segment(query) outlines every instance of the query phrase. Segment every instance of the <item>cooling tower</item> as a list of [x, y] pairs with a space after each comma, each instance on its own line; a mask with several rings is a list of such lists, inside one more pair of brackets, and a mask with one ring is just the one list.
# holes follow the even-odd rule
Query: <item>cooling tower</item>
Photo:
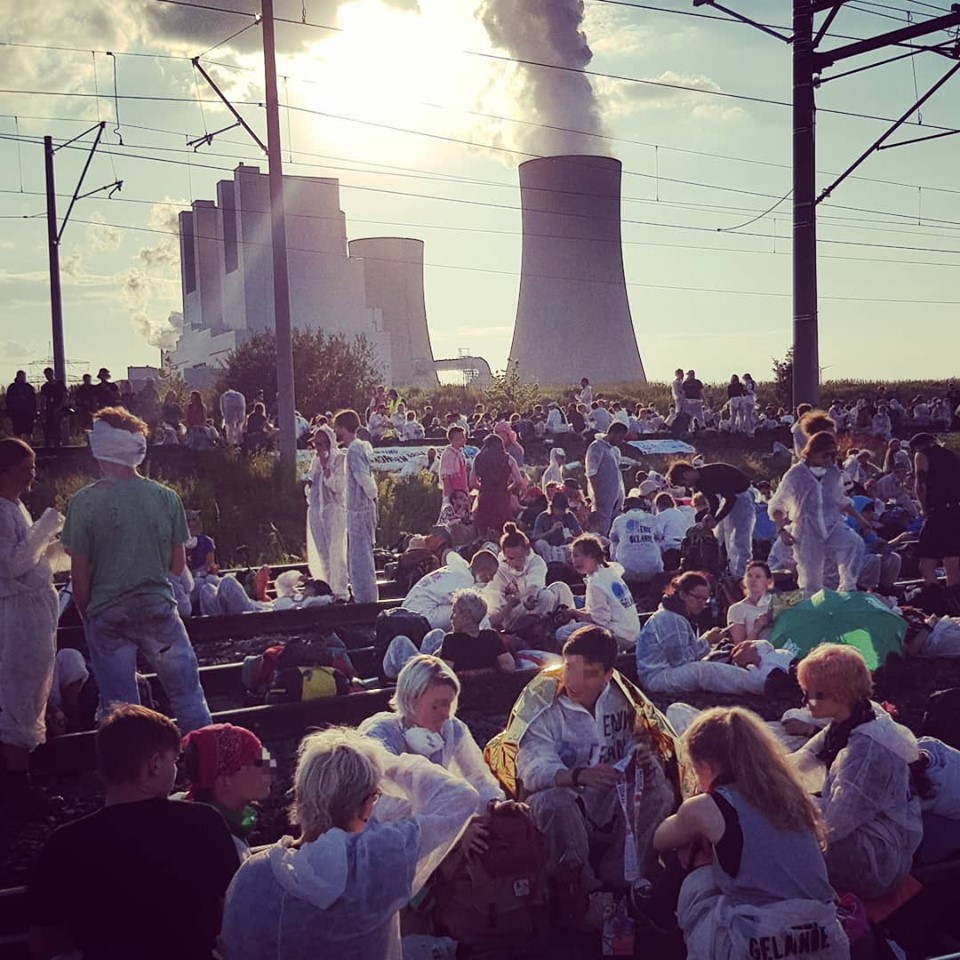
[[384, 329], [390, 345], [392, 381], [395, 386], [437, 386], [438, 382], [426, 319], [423, 274], [423, 241], [413, 239], [381, 237], [352, 240], [349, 244], [350, 257], [364, 260], [366, 306], [382, 311]]
[[611, 157], [572, 155], [535, 159], [520, 164], [523, 238], [520, 295], [510, 357], [517, 361], [519, 373], [527, 380], [548, 384], [572, 384], [585, 376], [595, 383], [646, 382], [628, 303], [622, 259], [620, 219], [621, 162]]

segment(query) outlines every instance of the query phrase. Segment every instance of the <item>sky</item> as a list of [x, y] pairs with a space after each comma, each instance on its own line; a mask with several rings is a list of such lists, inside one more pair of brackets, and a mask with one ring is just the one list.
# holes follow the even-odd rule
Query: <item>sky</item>
[[[665, 382], [680, 365], [713, 382], [746, 371], [763, 380], [791, 343], [791, 52], [787, 43], [687, 0], [322, 0], [276, 0], [279, 85], [284, 172], [338, 178], [349, 238], [392, 235], [424, 239], [427, 315], [436, 358], [478, 353], [500, 370], [507, 360], [516, 309], [521, 249], [517, 164], [533, 157], [565, 152], [611, 154], [623, 162], [623, 256], [633, 319], [648, 378]], [[128, 365], [156, 364], [160, 346], [175, 339], [181, 304], [176, 216], [194, 200], [215, 198], [215, 185], [240, 162], [267, 163], [240, 127], [219, 134], [195, 150], [186, 143], [234, 122], [190, 62], [199, 59], [262, 139], [265, 133], [259, 0], [83, 0], [47, 0], [42, 19], [23, 3], [6, 11], [0, 32], [0, 381], [7, 383], [20, 366], [38, 374], [51, 354], [42, 136], [62, 145], [54, 162], [61, 219], [99, 121], [107, 123], [81, 192], [124, 181], [120, 192], [100, 192], [76, 203], [62, 237], [61, 258], [66, 348], [71, 378], [107, 365], [119, 379]], [[819, 207], [820, 360], [823, 379], [947, 378], [957, 374], [960, 243], [960, 137], [951, 135], [875, 153]], [[908, 52], [900, 48], [859, 57], [827, 72], [817, 93], [818, 189], [826, 187], [953, 64], [930, 51], [841, 77], [834, 75]], [[944, 13], [945, 0], [847, 0], [822, 48], [881, 33]], [[956, 127], [960, 75], [946, 84], [889, 142], [928, 136]], [[775, 26], [789, 25], [789, 0], [729, 0], [730, 7]]]

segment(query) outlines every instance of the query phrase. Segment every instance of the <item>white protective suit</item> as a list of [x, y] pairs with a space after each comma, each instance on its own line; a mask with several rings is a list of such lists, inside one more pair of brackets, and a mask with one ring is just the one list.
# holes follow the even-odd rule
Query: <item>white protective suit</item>
[[422, 757], [407, 755], [396, 757], [384, 752], [381, 807], [392, 809], [391, 823], [372, 820], [359, 834], [332, 828], [313, 841], [296, 848], [288, 836], [243, 863], [227, 891], [222, 936], [230, 960], [299, 960], [306, 957], [340, 957], [348, 960], [402, 960], [399, 910], [409, 902], [456, 843], [477, 808], [477, 792], [469, 784]]
[[[640, 631], [640, 623], [635, 601], [629, 588], [622, 579], [623, 569], [619, 563], [612, 563], [600, 567], [586, 578], [586, 592], [584, 610], [589, 613], [592, 622], [610, 631], [616, 639], [621, 652], [629, 652], [634, 650]], [[557, 630], [557, 638], [565, 640], [583, 623], [573, 621]]]
[[345, 599], [348, 595], [347, 549], [345, 493], [346, 477], [346, 456], [338, 447], [333, 429], [324, 426], [319, 428], [328, 437], [330, 453], [326, 466], [330, 475], [325, 475], [324, 465], [315, 454], [307, 477], [308, 485], [305, 489], [308, 504], [307, 519], [307, 558], [311, 577], [328, 583], [335, 597]]
[[375, 566], [373, 553], [377, 526], [377, 487], [371, 467], [372, 446], [365, 441], [354, 439], [347, 448], [346, 459], [347, 564], [354, 600], [359, 603], [376, 602], [378, 598]]
[[424, 616], [430, 624], [431, 628], [449, 631], [452, 608], [452, 595], [456, 590], [473, 588], [476, 584], [468, 561], [452, 550], [448, 555], [446, 565], [424, 576], [413, 585], [402, 603], [404, 609]]
[[241, 444], [243, 439], [244, 425], [246, 417], [246, 399], [242, 393], [232, 389], [227, 389], [220, 397], [220, 409], [223, 421], [226, 441], [230, 446], [237, 446]]
[[[492, 620], [499, 612], [504, 612], [501, 627], [508, 630], [524, 615], [530, 613], [543, 616], [552, 612], [561, 604], [573, 610], [574, 604], [572, 592], [567, 584], [558, 581], [546, 587], [547, 563], [531, 549], [521, 571], [514, 570], [501, 555], [498, 571], [482, 591], [488, 606], [488, 615]], [[509, 609], [508, 597], [515, 589], [521, 602]], [[529, 600], [529, 606], [524, 602]]]
[[960, 657], [960, 618], [944, 616], [936, 620], [924, 641], [919, 655], [926, 658], [948, 657], [953, 658]]
[[[557, 772], [618, 762], [626, 756], [632, 744], [636, 709], [617, 685], [609, 682], [598, 698], [593, 713], [561, 694], [531, 722], [521, 738], [515, 764], [534, 821], [548, 841], [548, 871], [553, 872], [563, 854], [574, 855], [581, 863], [586, 891], [599, 890], [603, 882], [622, 884], [624, 877], [624, 819], [615, 788], [586, 787], [580, 790], [554, 785]], [[672, 809], [675, 803], [673, 790], [658, 763], [654, 775], [644, 784], [641, 808], [645, 819], [635, 835], [638, 862], [645, 871], [653, 830]], [[589, 858], [591, 839], [609, 846], [595, 873]], [[602, 829], [613, 823], [613, 830]]]
[[931, 797], [920, 799], [921, 807], [924, 814], [932, 814], [960, 821], [960, 752], [937, 739], [932, 737], [920, 737], [917, 742], [919, 749], [928, 757], [925, 772], [933, 788]]
[[648, 580], [664, 570], [663, 561], [659, 541], [662, 537], [663, 525], [655, 516], [640, 508], [635, 508], [615, 517], [610, 530], [611, 556], [622, 568], [625, 574], [638, 580]]
[[562, 486], [564, 482], [563, 470], [565, 466], [558, 461], [561, 456], [565, 457], [565, 452], [560, 448], [551, 448], [549, 455], [549, 463], [544, 472], [541, 479], [541, 488], [545, 494], [549, 483], [555, 483]]
[[704, 690], [718, 693], [762, 695], [767, 677], [774, 669], [787, 669], [791, 655], [785, 651], [778, 651], [765, 641], [759, 642], [760, 666], [744, 668], [728, 663], [706, 661], [702, 659], [710, 650], [708, 642], [697, 636], [689, 620], [684, 616], [661, 605], [641, 628], [636, 650], [638, 683], [645, 692], [674, 695], [697, 690]]
[[0, 498], [0, 742], [31, 751], [45, 740], [45, 711], [54, 669], [59, 603], [46, 553], [63, 524], [63, 516], [49, 508], [35, 524], [22, 503]]
[[821, 792], [821, 811], [827, 845], [825, 855], [831, 882], [838, 892], [850, 892], [867, 899], [885, 896], [906, 877], [922, 837], [920, 802], [911, 792], [909, 765], [920, 757], [916, 737], [905, 727], [895, 722], [879, 704], [873, 703], [874, 720], [853, 728], [847, 745], [839, 753], [828, 771], [817, 757], [824, 745], [828, 729], [816, 734], [804, 747], [791, 756], [810, 793]]
[[444, 722], [438, 735], [443, 745], [428, 754], [422, 751], [421, 744], [414, 738], [407, 739], [407, 731], [400, 716], [392, 712], [382, 712], [369, 717], [359, 725], [358, 732], [379, 740], [389, 752], [397, 756], [414, 753], [425, 756], [428, 760], [461, 777], [473, 786], [478, 795], [476, 813], [480, 815], [487, 812], [487, 804], [492, 800], [505, 800], [505, 794], [484, 760], [482, 753], [465, 723], [454, 715]]
[[844, 592], [855, 591], [865, 549], [863, 540], [843, 521], [844, 496], [840, 469], [835, 466], [828, 467], [820, 480], [804, 461], [789, 468], [768, 505], [769, 514], [779, 511], [789, 517], [792, 535], [796, 542], [794, 547], [799, 585], [807, 599], [824, 588], [825, 570], [835, 566], [839, 571], [839, 589]]

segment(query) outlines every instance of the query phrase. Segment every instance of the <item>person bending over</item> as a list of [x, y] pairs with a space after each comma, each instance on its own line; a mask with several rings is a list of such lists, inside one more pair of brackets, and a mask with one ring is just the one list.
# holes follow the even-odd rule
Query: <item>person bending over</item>
[[45, 845], [30, 880], [27, 902], [30, 947], [33, 960], [51, 960], [76, 950], [87, 958], [136, 958], [140, 960], [211, 960], [219, 931], [223, 896], [239, 864], [237, 851], [222, 815], [207, 805], [168, 800], [175, 781], [181, 736], [172, 720], [142, 706], [127, 705], [119, 707], [103, 720], [96, 736], [99, 771], [107, 789], [104, 809], [55, 831]]
[[426, 574], [413, 585], [402, 603], [404, 609], [425, 616], [432, 629], [450, 630], [453, 595], [459, 590], [485, 586], [491, 581], [498, 569], [498, 558], [491, 550], [481, 549], [474, 554], [469, 564], [455, 551], [448, 554], [446, 566]]
[[717, 536], [726, 549], [729, 574], [737, 579], [742, 578], [751, 557], [753, 532], [756, 520], [755, 500], [750, 487], [750, 480], [743, 472], [728, 464], [718, 463], [697, 467], [685, 461], [677, 461], [670, 467], [667, 477], [670, 484], [699, 491], [706, 497], [709, 505], [708, 525], [716, 529]]
[[[657, 851], [679, 851], [682, 865], [692, 867], [681, 887], [677, 915], [690, 960], [734, 960], [761, 955], [758, 945], [767, 942], [762, 955], [787, 957], [797, 954], [822, 960], [847, 960], [850, 946], [838, 918], [820, 844], [822, 832], [816, 808], [783, 755], [782, 749], [756, 715], [739, 707], [715, 708], [700, 713], [682, 736], [687, 755], [694, 769], [701, 792], [683, 802], [677, 812], [662, 823], [653, 838]], [[801, 951], [800, 931], [809, 947]]]
[[920, 758], [914, 734], [891, 718], [882, 706], [871, 701], [872, 679], [861, 654], [852, 647], [823, 643], [799, 663], [798, 678], [814, 719], [830, 719], [830, 724], [792, 756], [810, 791], [819, 793], [826, 843], [825, 854], [830, 880], [839, 893], [850, 892], [862, 898], [879, 898], [893, 891], [906, 877], [922, 837], [920, 802], [911, 789], [910, 765]]
[[756, 647], [750, 655], [760, 662], [742, 667], [735, 663], [711, 661], [705, 658], [726, 633], [722, 628], [714, 627], [702, 636], [697, 635], [692, 624], [701, 615], [711, 597], [709, 579], [703, 574], [691, 570], [675, 578], [657, 610], [642, 627], [636, 649], [638, 682], [646, 692], [671, 695], [697, 690], [703, 690], [721, 693], [762, 695], [766, 682], [774, 671], [784, 671], [785, 657], [768, 645]]
[[[375, 740], [351, 729], [335, 727], [307, 736], [300, 745], [294, 781], [294, 800], [290, 818], [301, 827], [298, 839], [288, 836], [243, 863], [227, 893], [222, 936], [228, 960], [288, 960], [292, 958], [337, 956], [354, 960], [402, 960], [399, 912], [419, 890], [455, 844], [477, 809], [478, 793], [468, 782], [420, 756], [390, 754]], [[372, 816], [377, 802], [393, 804], [403, 816], [388, 823]]]

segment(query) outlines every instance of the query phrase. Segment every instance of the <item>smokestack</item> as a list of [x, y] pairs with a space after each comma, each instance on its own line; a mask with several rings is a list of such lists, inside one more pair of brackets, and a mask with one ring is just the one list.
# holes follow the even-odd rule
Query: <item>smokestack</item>
[[354, 239], [349, 244], [350, 257], [364, 260], [365, 294], [366, 306], [382, 311], [384, 329], [390, 346], [390, 366], [393, 385], [414, 386], [437, 387], [438, 382], [426, 318], [423, 275], [424, 245], [421, 240], [389, 237]]
[[585, 376], [598, 383], [646, 382], [629, 308], [622, 259], [620, 220], [621, 163], [616, 159], [599, 156], [572, 155], [534, 159], [520, 164], [523, 237], [520, 295], [510, 357], [518, 362], [518, 371], [525, 379], [546, 384], [575, 383]]

